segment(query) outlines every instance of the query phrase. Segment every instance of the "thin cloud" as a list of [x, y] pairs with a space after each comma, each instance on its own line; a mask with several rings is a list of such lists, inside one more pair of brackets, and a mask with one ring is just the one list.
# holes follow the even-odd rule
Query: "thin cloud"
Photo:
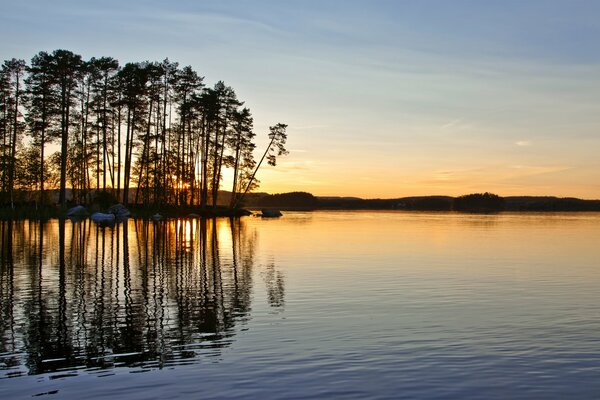
[[459, 118], [451, 121], [441, 126], [442, 129], [448, 129], [456, 126], [462, 123], [463, 121], [463, 120]]
[[533, 145], [531, 141], [523, 140], [525, 141], [518, 141], [514, 144], [521, 147], [525, 147]]

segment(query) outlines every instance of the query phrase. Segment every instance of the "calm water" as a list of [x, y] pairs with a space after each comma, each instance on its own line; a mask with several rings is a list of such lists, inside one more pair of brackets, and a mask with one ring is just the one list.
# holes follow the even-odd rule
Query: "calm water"
[[288, 213], [281, 219], [269, 220], [250, 217], [239, 220], [134, 222], [103, 229], [89, 222], [1, 222], [0, 305], [0, 399], [41, 397], [46, 398], [284, 398], [600, 398], [600, 214], [530, 214], [464, 215], [445, 213], [361, 212]]

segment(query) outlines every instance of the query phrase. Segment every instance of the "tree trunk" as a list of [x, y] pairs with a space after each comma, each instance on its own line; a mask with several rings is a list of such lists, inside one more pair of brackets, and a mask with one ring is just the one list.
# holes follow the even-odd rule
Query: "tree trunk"
[[219, 136], [219, 124], [217, 124], [215, 131], [215, 137], [214, 150], [212, 168], [213, 168], [212, 173], [211, 189], [212, 205], [213, 209], [216, 208], [216, 198], [217, 186], [218, 184], [216, 180], [217, 178], [217, 171], [218, 153], [219, 155], [218, 146], [220, 137]]
[[67, 93], [66, 84], [63, 80], [63, 87], [61, 91], [61, 161], [60, 182], [59, 203], [61, 207], [66, 207], [66, 175], [67, 159], [68, 137], [68, 108]]
[[128, 106], [127, 125], [126, 131], [125, 154], [124, 176], [123, 199], [123, 203], [126, 207], [128, 203], [129, 187], [128, 175], [129, 159], [129, 144], [130, 130], [133, 130], [132, 125], [131, 110]]
[[117, 199], [121, 198], [122, 199], [120, 191], [121, 191], [121, 134], [121, 116], [122, 106], [119, 106], [118, 113], [117, 143]]
[[230, 202], [230, 208], [233, 208], [236, 203], [237, 191], [237, 181], [238, 177], [239, 161], [241, 145], [241, 123], [238, 127], [238, 132], [236, 142], [235, 162], [234, 167], [234, 173], [232, 190]]
[[40, 145], [40, 205], [44, 205], [45, 201], [44, 186], [44, 158], [45, 136], [45, 117], [43, 117], [43, 124], [41, 132]]
[[108, 79], [108, 75], [105, 75], [104, 79], [103, 92], [103, 111], [102, 109], [103, 115], [102, 120], [103, 142], [103, 190], [106, 191], [106, 182], [107, 160], [107, 93]]
[[225, 145], [226, 131], [227, 125], [225, 124], [223, 128], [223, 132], [221, 136], [221, 142], [220, 146], [221, 146], [215, 166], [216, 172], [216, 178], [214, 182], [213, 195], [212, 193], [213, 201], [213, 209], [216, 209], [217, 205], [218, 193], [220, 185], [222, 164], [223, 157]]
[[204, 131], [204, 144], [202, 174], [202, 183], [201, 208], [205, 209], [207, 205], [208, 191], [208, 156], [210, 149], [210, 128], [207, 120], [203, 127]]
[[265, 158], [275, 139], [273, 136], [270, 143], [267, 147], [260, 161], [256, 167], [243, 193], [242, 194], [237, 200], [234, 206], [235, 207], [237, 207], [249, 190], [257, 172]]
[[19, 73], [17, 70], [16, 77], [15, 105], [14, 114], [13, 127], [11, 149], [11, 156], [9, 168], [9, 184], [10, 198], [11, 208], [15, 209], [14, 208], [14, 187], [16, 152], [16, 144], [18, 128], [18, 111], [20, 92], [20, 78]]

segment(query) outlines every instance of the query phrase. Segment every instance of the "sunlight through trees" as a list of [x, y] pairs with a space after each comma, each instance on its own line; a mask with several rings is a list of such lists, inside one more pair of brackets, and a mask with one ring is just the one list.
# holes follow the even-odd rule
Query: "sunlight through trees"
[[[14, 204], [16, 190], [20, 193], [20, 202], [51, 203], [52, 199], [47, 194], [48, 189], [59, 189], [58, 203], [64, 207], [68, 199], [78, 203], [89, 203], [101, 193], [125, 204], [158, 205], [185, 205], [216, 206], [225, 167], [232, 170], [233, 182], [230, 206], [237, 206], [245, 193], [257, 187], [255, 176], [258, 166], [253, 155], [255, 148], [252, 114], [231, 88], [221, 81], [208, 87], [201, 76], [189, 66], [180, 68], [178, 63], [169, 61], [128, 63], [122, 66], [112, 57], [92, 58], [88, 61], [68, 50], [36, 53], [29, 65], [23, 60], [12, 59], [4, 62], [0, 71], [0, 199], [3, 204]], [[280, 123], [271, 127], [269, 135], [271, 141], [263, 156], [273, 166], [276, 156], [285, 155], [286, 125]], [[49, 146], [60, 148], [57, 152], [47, 155]]]

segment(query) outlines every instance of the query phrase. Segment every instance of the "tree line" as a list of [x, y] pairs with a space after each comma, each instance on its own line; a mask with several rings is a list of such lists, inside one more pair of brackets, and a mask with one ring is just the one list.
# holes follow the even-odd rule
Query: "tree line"
[[[30, 63], [17, 59], [5, 60], [0, 71], [0, 204], [14, 206], [17, 194], [26, 191], [34, 193], [35, 201], [41, 204], [50, 203], [48, 189], [59, 189], [58, 203], [64, 207], [67, 202], [67, 187], [71, 190], [71, 201], [82, 204], [89, 203], [99, 196], [108, 196], [127, 205], [132, 203], [146, 206], [183, 205], [216, 206], [225, 168], [232, 169], [231, 207], [237, 206], [244, 194], [257, 186], [256, 171], [264, 159], [275, 166], [277, 156], [286, 154], [286, 124], [278, 123], [270, 127], [269, 136], [271, 140], [258, 164], [254, 158], [255, 140], [252, 113], [237, 96], [233, 88], [220, 81], [208, 87], [201, 76], [189, 66], [180, 68], [178, 63], [166, 59], [160, 62], [132, 62], [121, 65], [112, 57], [84, 59], [71, 51], [59, 49], [52, 52], [41, 51], [32, 58]], [[47, 150], [58, 145], [60, 149], [48, 155]]]

